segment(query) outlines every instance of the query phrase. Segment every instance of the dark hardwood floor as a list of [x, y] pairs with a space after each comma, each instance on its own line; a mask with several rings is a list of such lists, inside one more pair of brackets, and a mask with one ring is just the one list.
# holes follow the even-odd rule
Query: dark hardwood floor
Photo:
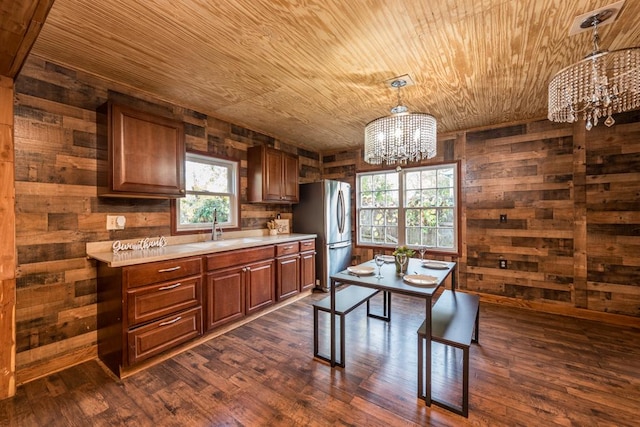
[[[416, 331], [422, 320], [423, 300], [393, 295], [392, 323], [366, 318], [364, 305], [347, 316], [347, 345], [346, 369], [334, 369], [312, 358], [312, 300], [326, 296], [316, 293], [118, 382], [105, 372], [98, 362], [88, 362], [19, 387], [16, 397], [0, 402], [0, 425], [14, 426], [323, 426], [327, 425], [382, 426], [434, 425], [439, 426], [483, 425], [493, 426], [637, 426], [640, 422], [640, 330], [481, 303], [480, 344], [471, 347], [470, 404], [468, 420], [436, 406], [428, 408], [417, 398], [416, 365]], [[434, 392], [455, 400], [458, 382], [448, 383], [443, 374], [459, 381], [460, 352], [434, 345]]]

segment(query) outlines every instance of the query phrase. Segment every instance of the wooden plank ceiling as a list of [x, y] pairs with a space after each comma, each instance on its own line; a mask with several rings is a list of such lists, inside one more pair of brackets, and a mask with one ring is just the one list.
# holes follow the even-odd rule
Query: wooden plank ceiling
[[[215, 0], [56, 0], [31, 52], [41, 57], [146, 91], [161, 98], [318, 151], [359, 147], [363, 142], [363, 128], [367, 122], [385, 114], [396, 104], [397, 93], [385, 84], [386, 80], [408, 73], [416, 84], [401, 91], [403, 100], [411, 111], [429, 112], [437, 118], [439, 133], [546, 116], [547, 84], [554, 73], [591, 52], [591, 32], [569, 36], [569, 27], [576, 16], [609, 4], [615, 0], [370, 0]], [[601, 28], [601, 48], [615, 49], [640, 45], [640, 1], [628, 0], [616, 22]]]

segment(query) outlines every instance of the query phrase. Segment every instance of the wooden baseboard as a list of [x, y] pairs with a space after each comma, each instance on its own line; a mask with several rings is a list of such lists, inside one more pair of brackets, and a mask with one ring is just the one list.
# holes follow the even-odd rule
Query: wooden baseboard
[[547, 303], [535, 302], [488, 294], [472, 292], [480, 296], [482, 302], [532, 310], [547, 313], [567, 316], [622, 326], [640, 328], [640, 318], [625, 315], [601, 312], [580, 308], [570, 307]]
[[68, 368], [97, 358], [97, 345], [94, 345], [82, 348], [48, 361], [18, 370], [16, 374], [17, 380], [17, 384], [20, 385], [46, 376], [63, 370]]

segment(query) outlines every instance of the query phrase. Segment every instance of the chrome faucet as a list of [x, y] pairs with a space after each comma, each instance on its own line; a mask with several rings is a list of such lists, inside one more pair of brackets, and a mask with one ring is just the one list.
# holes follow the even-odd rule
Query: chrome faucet
[[213, 241], [222, 240], [222, 237], [223, 233], [222, 229], [219, 225], [217, 219], [217, 210], [214, 210], [214, 215], [212, 225], [212, 239]]

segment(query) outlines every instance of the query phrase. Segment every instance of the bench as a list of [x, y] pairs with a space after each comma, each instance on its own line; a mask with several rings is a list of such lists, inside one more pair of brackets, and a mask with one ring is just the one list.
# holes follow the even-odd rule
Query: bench
[[[345, 324], [344, 320], [346, 315], [365, 302], [367, 306], [367, 316], [386, 321], [390, 321], [391, 315], [391, 293], [387, 291], [383, 291], [383, 315], [377, 315], [370, 312], [370, 299], [381, 291], [380, 290], [354, 285], [349, 286], [336, 292], [335, 297], [335, 314], [340, 317], [340, 361], [337, 365], [343, 367], [345, 366]], [[330, 362], [330, 357], [323, 355], [319, 351], [318, 316], [319, 311], [331, 313], [331, 299], [330, 296], [313, 303], [314, 311], [314, 357]]]
[[[431, 341], [461, 349], [463, 353], [463, 367], [462, 406], [457, 406], [431, 396], [430, 400], [435, 404], [463, 416], [468, 417], [469, 360], [469, 349], [472, 342], [477, 343], [479, 328], [479, 297], [476, 295], [448, 290], [444, 290], [432, 309], [432, 322]], [[417, 331], [418, 337], [418, 398], [427, 399], [424, 389], [425, 364], [423, 347], [426, 339], [426, 319]]]

